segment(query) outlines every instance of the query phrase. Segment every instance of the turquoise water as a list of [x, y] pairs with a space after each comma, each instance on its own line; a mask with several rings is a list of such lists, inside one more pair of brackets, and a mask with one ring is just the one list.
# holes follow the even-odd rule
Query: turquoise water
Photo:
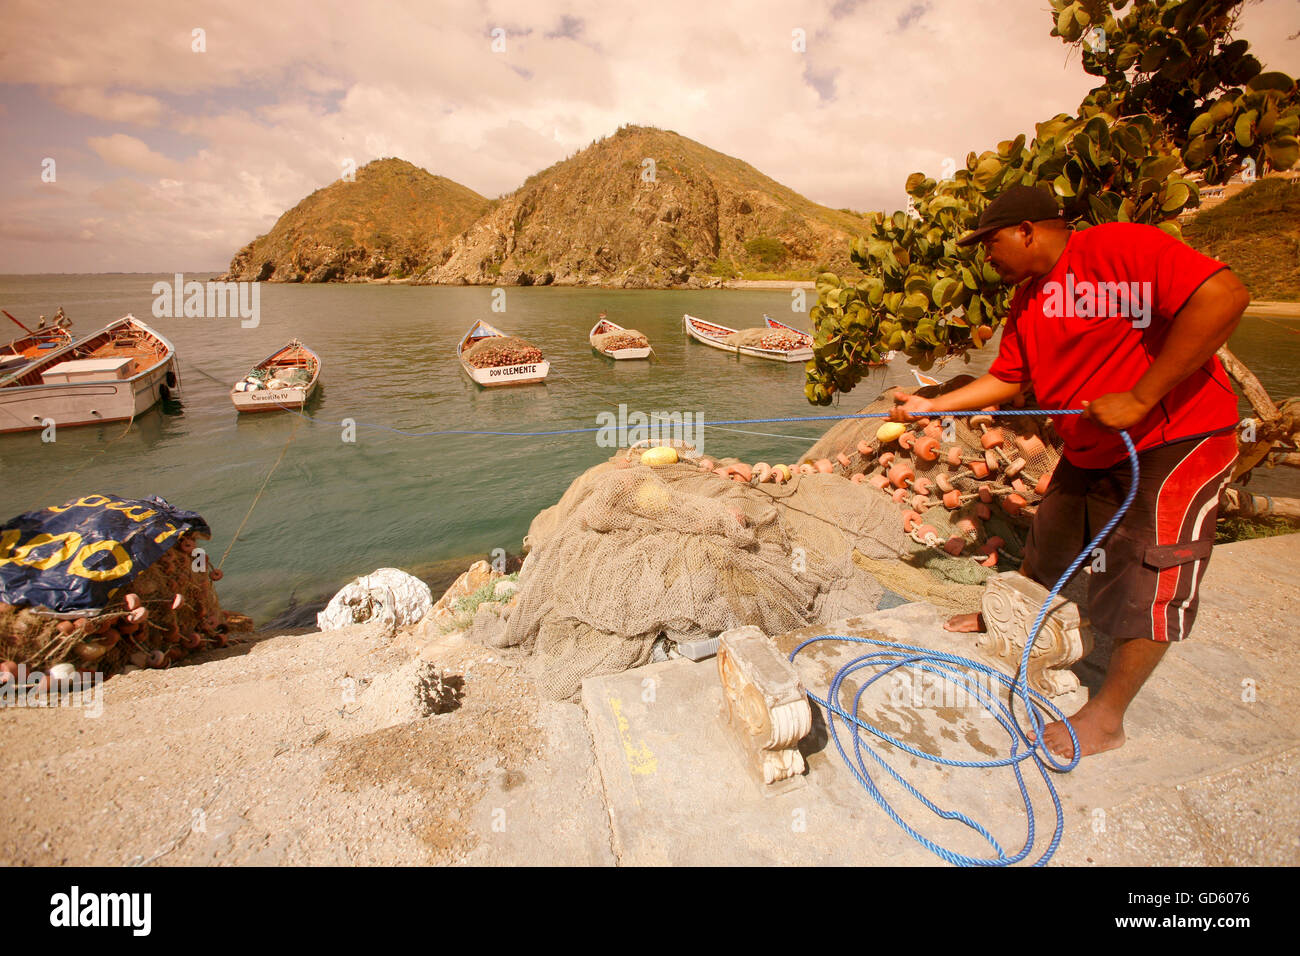
[[[707, 421], [830, 414], [803, 399], [804, 367], [731, 356], [687, 340], [680, 324], [683, 311], [734, 327], [759, 326], [763, 313], [807, 329], [807, 315], [793, 314], [789, 291], [623, 291], [547, 288], [507, 289], [504, 313], [493, 312], [491, 289], [358, 285], [262, 285], [260, 326], [244, 330], [237, 319], [154, 319], [152, 286], [158, 275], [0, 277], [0, 305], [24, 321], [62, 306], [83, 334], [131, 311], [172, 340], [180, 356], [184, 400], [178, 414], [154, 409], [125, 430], [123, 423], [61, 430], [55, 443], [43, 444], [38, 433], [0, 436], [0, 516], [5, 517], [95, 491], [135, 497], [154, 493], [204, 515], [214, 530], [208, 553], [219, 560], [280, 452], [285, 455], [224, 564], [223, 604], [264, 621], [283, 610], [291, 595], [304, 602], [327, 596], [352, 577], [386, 565], [423, 572], [438, 562], [486, 557], [496, 548], [517, 554], [532, 516], [556, 501], [577, 474], [610, 455], [593, 434], [529, 438], [461, 436], [410, 437], [397, 433], [451, 429], [518, 431], [597, 427], [599, 414], [625, 402], [629, 411], [697, 414]], [[289, 412], [239, 417], [227, 397], [230, 384], [292, 336], [299, 336], [323, 358], [322, 386], [305, 419]], [[455, 358], [455, 344], [479, 317], [540, 346], [553, 367], [546, 385], [484, 390], [469, 382]], [[704, 437], [705, 452], [766, 461], [793, 461], [829, 423], [710, 427]], [[1300, 393], [1300, 337], [1263, 323], [1245, 323], [1231, 344], [1277, 398]], [[653, 361], [615, 363], [592, 354], [585, 335], [603, 309], [614, 322], [646, 332], [657, 353]], [[874, 373], [845, 403], [845, 411], [856, 410], [887, 385], [913, 381], [905, 365]], [[343, 442], [340, 420], [356, 420], [356, 443]], [[1291, 477], [1263, 474], [1259, 489]]]

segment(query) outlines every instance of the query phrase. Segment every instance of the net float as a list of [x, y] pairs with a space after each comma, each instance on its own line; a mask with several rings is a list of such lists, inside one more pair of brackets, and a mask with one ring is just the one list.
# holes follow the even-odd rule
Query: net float
[[127, 593], [124, 598], [124, 603], [128, 609], [133, 611], [142, 607], [142, 602], [138, 594], [132, 593]]
[[889, 472], [889, 482], [899, 488], [903, 488], [914, 478], [914, 470], [910, 464], [905, 462], [902, 462], [893, 466]]
[[202, 639], [196, 632], [191, 632], [188, 636], [184, 637], [181, 643], [184, 648], [190, 650], [194, 650], [200, 647], [202, 643]]
[[1028, 494], [1028, 490], [1024, 482], [1019, 477], [1012, 480], [1012, 487], [1014, 491], [1022, 495]]
[[891, 463], [895, 460], [896, 456], [894, 452], [887, 452], [879, 457], [878, 463], [883, 468], [888, 468]]
[[992, 503], [994, 499], [993, 491], [991, 486], [987, 484], [981, 484], [978, 490], [978, 494], [981, 502], [988, 504]]
[[148, 613], [147, 608], [143, 607], [137, 607], [128, 612], [124, 619], [133, 624], [141, 624], [147, 619]]
[[1003, 440], [1003, 432], [997, 428], [992, 428], [985, 431], [981, 437], [981, 444], [986, 449], [992, 449], [1002, 444]]
[[956, 489], [944, 492], [943, 499], [944, 506], [950, 510], [954, 510], [961, 506], [961, 495]]
[[943, 493], [954, 491], [954, 487], [949, 477], [946, 473], [940, 473], [935, 476], [935, 482]]
[[851, 467], [851, 459], [844, 453], [842, 452], [837, 454], [836, 459], [843, 468], [847, 470]]
[[984, 553], [995, 553], [1005, 545], [1005, 540], [998, 536], [991, 536], [985, 542], [980, 550]]
[[56, 623], [56, 629], [58, 633], [65, 636], [77, 630], [75, 622], [63, 620]]
[[764, 472], [770, 472], [771, 468], [770, 464], [766, 462], [756, 462], [752, 467], [754, 474], [760, 474]]
[[646, 449], [639, 457], [639, 463], [653, 467], [675, 464], [679, 461], [676, 449], [670, 446], [657, 446]]
[[729, 470], [735, 475], [740, 476], [744, 482], [748, 482], [752, 480], [753, 474], [751, 467], [743, 462], [729, 466]]
[[931, 422], [925, 425], [923, 431], [926, 436], [936, 440], [941, 440], [943, 435], [943, 426], [936, 422]]
[[218, 568], [212, 568], [209, 572], [210, 580], [215, 583], [220, 581], [224, 576], [223, 571]]
[[873, 446], [865, 440], [862, 440], [857, 443], [856, 449], [858, 453], [865, 458], [870, 458], [874, 452]]
[[225, 633], [219, 633], [214, 636], [213, 640], [216, 646], [223, 648], [229, 646], [229, 636]]
[[16, 677], [8, 672], [6, 671], [0, 671], [0, 688], [10, 683], [16, 683]]
[[914, 445], [913, 450], [914, 454], [920, 458], [927, 461], [934, 461], [938, 458], [940, 442], [937, 437], [926, 436], [917, 440]]
[[963, 456], [961, 446], [954, 445], [949, 451], [947, 456], [947, 460], [950, 465], [954, 467], [960, 467], [963, 463]]
[[1017, 435], [1015, 441], [1022, 455], [1026, 457], [1032, 457], [1045, 454], [1045, 446], [1041, 439], [1035, 435]]
[[948, 538], [944, 544], [943, 549], [949, 554], [953, 556], [959, 556], [965, 548], [966, 543], [963, 537], [954, 535]]
[[1002, 499], [1002, 508], [1012, 515], [1017, 515], [1027, 505], [1027, 501], [1021, 494], [1013, 493]]
[[855, 484], [861, 484], [865, 482], [866, 478], [865, 474], [859, 473], [855, 473], [850, 477], [850, 481]]
[[916, 436], [911, 431], [904, 431], [897, 439], [899, 446], [905, 450], [911, 450], [916, 440]]
[[166, 652], [165, 659], [167, 664], [178, 662], [186, 657], [186, 653], [181, 647], [175, 647]]
[[973, 459], [968, 464], [969, 468], [977, 479], [983, 479], [989, 476], [990, 470], [984, 459]]
[[904, 423], [898, 422], [885, 422], [877, 429], [876, 436], [877, 440], [883, 444], [898, 440], [900, 436], [907, 432], [907, 427]]
[[917, 494], [912, 496], [911, 503], [912, 509], [919, 513], [923, 513], [930, 507], [931, 503], [927, 496]]
[[907, 488], [898, 488], [891, 494], [891, 498], [894, 503], [902, 503], [909, 493]]
[[181, 538], [178, 544], [178, 548], [183, 554], [191, 554], [197, 545], [196, 540], [191, 536], [187, 534]]
[[731, 475], [726, 466], [718, 466], [711, 470], [715, 474], [726, 479]]
[[773, 471], [772, 467], [764, 463], [757, 463], [755, 466], [759, 484], [770, 482]]
[[870, 476], [866, 481], [874, 487], [880, 489], [884, 489], [889, 482], [887, 476], [882, 473]]
[[171, 608], [174, 610], [178, 610], [184, 602], [183, 596], [179, 593], [175, 593], [171, 603]]
[[162, 650], [154, 649], [149, 652], [145, 657], [145, 666], [152, 668], [160, 668], [164, 666], [166, 662], [166, 656]]
[[915, 525], [921, 521], [921, 514], [914, 510], [908, 510], [902, 515], [903, 528], [906, 533], [910, 533]]
[[1054, 469], [1042, 475], [1037, 482], [1034, 490], [1037, 495], [1042, 496], [1046, 494], [1049, 488], [1054, 473]]
[[701, 471], [707, 472], [711, 472], [716, 466], [712, 459], [706, 458], [701, 458], [699, 461], [699, 467]]
[[991, 509], [988, 504], [981, 502], [976, 505], [976, 516], [982, 520], [988, 520], [992, 514]]
[[915, 530], [915, 535], [929, 545], [934, 545], [938, 540], [938, 532], [932, 525], [919, 525]]
[[803, 462], [798, 467], [798, 471], [800, 475], [810, 475], [817, 474], [818, 472], [817, 468], [811, 463]]
[[1014, 478], [1021, 473], [1026, 466], [1027, 462], [1024, 458], [1018, 458], [1008, 464], [1004, 470], [1005, 477]]
[[998, 564], [998, 556], [996, 552], [988, 554], [977, 563], [987, 568], [995, 568]]
[[830, 460], [826, 459], [819, 459], [814, 464], [817, 471], [824, 474], [828, 474], [833, 473], [834, 467]]
[[966, 534], [977, 534], [979, 529], [979, 525], [976, 520], [970, 517], [962, 517], [956, 521], [955, 526], [961, 531]]
[[994, 450], [990, 449], [985, 452], [984, 461], [990, 473], [995, 473], [999, 470], [1000, 464], [999, 460]]
[[78, 659], [84, 663], [94, 663], [104, 656], [110, 648], [98, 643], [85, 642], [75, 646], [75, 653]]
[[912, 484], [913, 491], [921, 495], [926, 495], [930, 494], [932, 482], [928, 477], [923, 475], [915, 478]]

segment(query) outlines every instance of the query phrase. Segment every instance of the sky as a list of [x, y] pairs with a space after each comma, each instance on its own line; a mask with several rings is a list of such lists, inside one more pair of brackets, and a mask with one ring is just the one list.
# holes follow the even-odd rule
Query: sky
[[[373, 159], [395, 155], [492, 197], [511, 192], [529, 176], [629, 123], [668, 128], [748, 163], [813, 200], [835, 208], [894, 210], [904, 205], [903, 181], [916, 169], [933, 174], [1061, 112], [1072, 113], [1096, 80], [1083, 73], [1077, 53], [1052, 36], [1048, 0], [690, 0], [479, 2], [222, 2], [0, 0], [0, 272], [224, 271], [234, 253], [310, 192]], [[1256, 0], [1245, 7], [1239, 31], [1267, 67], [1300, 74], [1300, 0]]]

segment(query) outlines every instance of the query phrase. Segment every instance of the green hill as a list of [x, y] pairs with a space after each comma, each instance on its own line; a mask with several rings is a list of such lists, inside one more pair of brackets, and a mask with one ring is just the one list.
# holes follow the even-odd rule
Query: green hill
[[270, 231], [239, 250], [232, 262], [227, 279], [296, 282], [320, 282], [362, 278], [405, 277], [448, 255], [451, 240], [490, 208], [493, 203], [468, 188], [399, 159], [387, 158], [374, 161], [356, 171], [354, 182], [339, 180], [310, 194], [278, 220]]
[[1300, 184], [1279, 178], [1266, 178], [1259, 181], [1218, 205], [1198, 214], [1183, 227], [1184, 238], [1194, 248], [1229, 265], [1250, 291], [1253, 299], [1264, 301], [1300, 301]]

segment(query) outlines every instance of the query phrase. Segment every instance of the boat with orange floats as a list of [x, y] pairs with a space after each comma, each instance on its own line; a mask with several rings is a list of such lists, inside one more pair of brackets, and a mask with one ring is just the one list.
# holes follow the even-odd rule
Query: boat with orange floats
[[[800, 337], [807, 347], [812, 348], [813, 340], [811, 334], [784, 324], [764, 314], [763, 318], [767, 327], [773, 329], [785, 331]], [[886, 366], [898, 353], [894, 350], [889, 350], [881, 361], [867, 362], [868, 367], [877, 368]]]
[[8, 375], [49, 354], [53, 351], [73, 343], [74, 337], [68, 328], [70, 321], [63, 316], [60, 308], [54, 327], [38, 327], [34, 332], [6, 310], [0, 310], [26, 334], [12, 340], [0, 348], [0, 376]]
[[300, 409], [307, 403], [317, 388], [322, 366], [319, 356], [295, 338], [257, 364], [248, 375], [231, 389], [230, 398], [239, 413]]
[[52, 424], [62, 427], [131, 420], [161, 401], [179, 397], [181, 385], [175, 349], [168, 340], [130, 314], [9, 374], [0, 374], [0, 433], [40, 429]]
[[[777, 323], [760, 329], [737, 330], [715, 323], [708, 322], [687, 314], [682, 318], [688, 336], [703, 344], [739, 355], [791, 363], [809, 361], [813, 356], [811, 338], [808, 334]], [[768, 319], [769, 324], [776, 321]]]
[[550, 367], [539, 348], [516, 337], [507, 335], [485, 321], [480, 320], [475, 322], [457, 346], [457, 356], [465, 372], [475, 383], [485, 387], [540, 383], [544, 382]]
[[[589, 342], [598, 355], [618, 360], [647, 359], [652, 350], [644, 335], [635, 330], [629, 330], [607, 319], [603, 311], [589, 333]], [[645, 341], [644, 347], [635, 343]]]

